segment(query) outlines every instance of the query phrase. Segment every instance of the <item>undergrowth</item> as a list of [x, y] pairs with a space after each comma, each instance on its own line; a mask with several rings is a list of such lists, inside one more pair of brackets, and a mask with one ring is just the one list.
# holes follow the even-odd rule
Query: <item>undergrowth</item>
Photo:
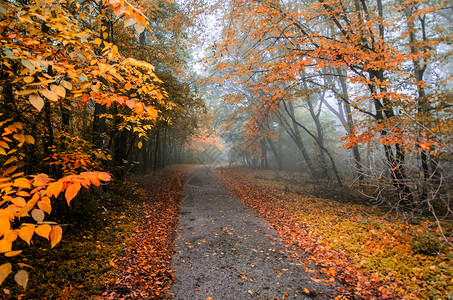
[[[20, 247], [25, 250], [18, 256], [10, 258], [17, 265], [28, 268], [30, 276], [26, 291], [15, 283], [13, 278], [8, 278], [1, 287], [0, 294], [0, 299], [93, 299], [100, 298], [107, 287], [113, 285], [118, 279], [120, 261], [127, 255], [131, 240], [137, 230], [143, 222], [143, 215], [148, 207], [148, 192], [132, 177], [109, 187], [108, 193], [97, 193], [90, 196], [85, 192], [83, 203], [74, 204], [68, 224], [63, 224], [64, 230], [62, 241], [52, 250], [48, 241], [44, 239], [38, 239], [29, 247]], [[154, 189], [159, 190], [157, 185]]]
[[[318, 186], [312, 183], [307, 183], [301, 175], [298, 179], [297, 174], [277, 171], [253, 170], [246, 168], [233, 168], [234, 176], [243, 176], [260, 187], [277, 193], [285, 202], [286, 207], [303, 222], [312, 225], [315, 234], [322, 238], [324, 244], [333, 249], [345, 251], [356, 267], [375, 280], [381, 281], [386, 289], [402, 298], [422, 299], [451, 299], [453, 295], [453, 249], [449, 247], [438, 233], [436, 224], [429, 220], [421, 219], [417, 222], [407, 222], [369, 205], [364, 205], [354, 192], [327, 186]], [[442, 225], [448, 230], [453, 230], [452, 224], [447, 224]]]

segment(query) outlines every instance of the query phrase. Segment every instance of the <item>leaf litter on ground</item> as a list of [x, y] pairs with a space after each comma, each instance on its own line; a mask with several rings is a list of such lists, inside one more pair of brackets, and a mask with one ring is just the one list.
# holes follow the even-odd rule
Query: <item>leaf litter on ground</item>
[[171, 251], [178, 214], [180, 198], [185, 177], [194, 166], [188, 165], [178, 165], [164, 169], [154, 176], [150, 175], [132, 176], [110, 188], [110, 196], [102, 199], [96, 199], [92, 212], [80, 214], [74, 206], [75, 215], [70, 225], [64, 226], [63, 240], [51, 250], [46, 239], [37, 239], [31, 247], [25, 247], [22, 255], [11, 258], [15, 264], [30, 271], [26, 291], [10, 278], [6, 279], [0, 291], [0, 299], [125, 299], [164, 298], [169, 285], [173, 279], [170, 265]]
[[[300, 174], [277, 171], [256, 170], [240, 167], [227, 168], [222, 166], [215, 171], [225, 186], [261, 216], [265, 217], [286, 238], [287, 242], [298, 246], [305, 254], [308, 260], [320, 266], [323, 274], [346, 285], [347, 289], [342, 291], [344, 297], [356, 297], [368, 299], [377, 298], [417, 299], [421, 298], [444, 299], [453, 296], [453, 250], [442, 243], [432, 222], [423, 219], [415, 225], [388, 215], [366, 203], [350, 191], [340, 191], [334, 187], [322, 186], [311, 183]], [[324, 280], [317, 276], [314, 270], [313, 280]]]

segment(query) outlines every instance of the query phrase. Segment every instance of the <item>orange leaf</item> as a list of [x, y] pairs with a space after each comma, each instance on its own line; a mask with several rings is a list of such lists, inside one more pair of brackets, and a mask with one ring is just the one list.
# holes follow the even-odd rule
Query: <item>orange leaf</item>
[[0, 214], [0, 236], [4, 235], [4, 234], [10, 230], [10, 222], [7, 216], [2, 214], [1, 216]]
[[90, 172], [88, 175], [88, 177], [92, 184], [96, 186], [100, 186], [101, 183], [100, 180], [95, 172]]
[[12, 166], [8, 168], [4, 171], [3, 176], [5, 176], [15, 171], [18, 167], [19, 166]]
[[49, 181], [49, 177], [45, 174], [42, 173], [37, 175], [34, 178], [33, 185], [35, 186], [39, 186], [44, 185]]
[[50, 234], [51, 248], [55, 247], [55, 245], [56, 245], [61, 241], [62, 235], [63, 232], [61, 227], [59, 226], [54, 226], [51, 231]]
[[58, 95], [54, 92], [50, 90], [44, 89], [39, 91], [41, 92], [40, 93], [45, 97], [50, 100], [56, 102], [54, 101], [58, 101]]
[[103, 181], [109, 181], [111, 180], [111, 176], [107, 173], [105, 172], [101, 172], [98, 174], [98, 178]]
[[47, 195], [50, 196], [54, 196], [56, 199], [62, 190], [63, 188], [63, 182], [60, 180], [58, 180], [58, 181], [50, 183], [47, 188]]
[[51, 233], [52, 227], [50, 225], [46, 224], [42, 225], [41, 225], [36, 228], [35, 231], [36, 234], [47, 239], [49, 239], [50, 231]]
[[26, 204], [17, 214], [18, 217], [28, 216], [28, 212], [34, 207], [36, 203], [39, 199], [40, 198], [38, 193], [35, 193], [31, 199]]
[[43, 197], [37, 204], [40, 209], [49, 214], [51, 213], [51, 202], [49, 198], [47, 197]]
[[65, 193], [65, 197], [67, 201], [68, 205], [70, 205], [71, 200], [77, 195], [81, 187], [81, 184], [78, 182], [77, 182], [70, 184], [66, 189]]
[[0, 253], [10, 252], [12, 247], [12, 242], [6, 239], [2, 239], [1, 241], [0, 239]]
[[17, 230], [11, 230], [6, 233], [4, 238], [9, 241], [12, 242], [13, 242], [17, 239], [18, 235], [18, 234]]
[[23, 250], [17, 250], [15, 251], [6, 252], [5, 254], [5, 257], [12, 257], [20, 254]]
[[144, 105], [141, 103], [136, 103], [135, 107], [134, 108], [134, 112], [139, 115], [143, 114], [144, 110]]
[[32, 237], [35, 231], [35, 226], [32, 224], [23, 224], [19, 230], [19, 237], [23, 240], [29, 245]]
[[14, 187], [23, 188], [30, 188], [31, 184], [31, 181], [25, 178], [19, 178], [15, 180], [14, 179], [13, 185]]

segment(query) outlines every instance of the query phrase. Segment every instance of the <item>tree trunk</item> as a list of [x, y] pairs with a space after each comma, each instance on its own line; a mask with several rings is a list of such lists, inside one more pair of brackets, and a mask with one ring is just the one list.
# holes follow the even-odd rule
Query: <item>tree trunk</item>
[[278, 153], [273, 142], [270, 138], [268, 138], [266, 139], [270, 147], [277, 164], [278, 169], [281, 170], [282, 170], [282, 162], [281, 158]]
[[154, 157], [153, 174], [154, 176], [156, 173], [156, 171], [158, 163], [158, 159], [160, 155], [159, 154], [160, 143], [159, 138], [160, 133], [159, 128], [156, 132], [155, 136], [155, 140]]
[[261, 168], [268, 169], [269, 169], [268, 161], [267, 156], [267, 150], [266, 143], [265, 139], [261, 139], [260, 144], [261, 142]]

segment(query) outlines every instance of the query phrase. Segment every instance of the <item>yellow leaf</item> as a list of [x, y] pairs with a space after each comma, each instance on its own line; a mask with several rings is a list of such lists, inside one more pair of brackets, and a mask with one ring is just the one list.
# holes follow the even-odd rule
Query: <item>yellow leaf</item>
[[0, 286], [3, 283], [7, 276], [11, 273], [12, 269], [12, 267], [11, 263], [5, 263], [0, 266]]
[[99, 93], [100, 91], [100, 85], [98, 84], [92, 84], [91, 86], [91, 90], [95, 92], [95, 93]]
[[28, 272], [24, 270], [20, 270], [19, 273], [18, 271], [14, 277], [14, 278], [17, 284], [21, 286], [25, 289], [26, 289], [28, 283], [29, 277]]
[[23, 78], [23, 81], [27, 83], [29, 83], [33, 82], [34, 78], [30, 76]]
[[124, 87], [125, 87], [126, 90], [130, 90], [131, 88], [131, 84], [128, 82], [127, 82]]
[[68, 205], [69, 205], [71, 201], [78, 193], [81, 187], [80, 183], [76, 182], [69, 185], [66, 189], [65, 193], [65, 197], [67, 201]]
[[3, 147], [2, 149], [0, 146], [0, 154], [5, 156], [6, 155], [7, 155]]
[[33, 209], [31, 213], [32, 218], [37, 222], [40, 223], [44, 221], [45, 214], [44, 213], [41, 209]]
[[72, 90], [73, 87], [71, 83], [67, 81], [63, 80], [60, 82], [60, 86], [61, 84], [65, 89], [70, 90]]
[[248, 293], [252, 295], [254, 293], [250, 290], [248, 290]]
[[137, 146], [138, 146], [139, 149], [141, 149], [143, 145], [141, 141], [140, 141]]
[[146, 112], [149, 114], [152, 119], [156, 119], [157, 117], [158, 112], [157, 111], [154, 107], [150, 106], [147, 106], [146, 108]]
[[41, 92], [40, 93], [45, 97], [50, 100], [55, 102], [58, 101], [58, 95], [54, 92], [50, 90], [44, 89], [39, 91]]
[[106, 40], [107, 40], [108, 36], [108, 33], [107, 32], [103, 32], [102, 35], [103, 39]]
[[29, 245], [32, 237], [35, 231], [35, 226], [32, 224], [23, 224], [19, 230], [19, 237], [23, 240]]
[[50, 234], [51, 248], [55, 247], [61, 240], [63, 231], [61, 227], [59, 226], [54, 226], [51, 231]]
[[49, 239], [50, 231], [51, 233], [52, 227], [50, 225], [46, 224], [38, 226], [35, 230], [35, 233], [40, 236], [44, 238]]
[[33, 94], [29, 96], [29, 101], [31, 105], [35, 107], [38, 111], [41, 111], [44, 105], [44, 101], [40, 96], [36, 94]]
[[64, 87], [60, 85], [51, 85], [50, 87], [52, 91], [58, 95], [59, 97], [64, 98], [65, 98], [66, 95], [66, 91]]
[[0, 240], [0, 253], [3, 253], [11, 251], [12, 246], [12, 242], [3, 238], [4, 239]]
[[23, 90], [18, 93], [18, 95], [26, 95], [36, 93], [39, 91], [36, 89], [26, 89], [28, 90]]
[[112, 48], [112, 56], [115, 57], [118, 53], [118, 48], [115, 44]]
[[16, 156], [13, 156], [9, 158], [4, 164], [5, 165], [9, 164], [18, 160]]
[[11, 257], [19, 255], [23, 250], [16, 250], [14, 251], [6, 252], [5, 255], [7, 257]]
[[2, 147], [6, 149], [9, 149], [10, 148], [8, 144], [6, 142], [2, 141], [0, 141], [0, 147]]
[[33, 136], [29, 135], [25, 135], [25, 141], [29, 144], [34, 144], [35, 142], [35, 138], [34, 140]]

